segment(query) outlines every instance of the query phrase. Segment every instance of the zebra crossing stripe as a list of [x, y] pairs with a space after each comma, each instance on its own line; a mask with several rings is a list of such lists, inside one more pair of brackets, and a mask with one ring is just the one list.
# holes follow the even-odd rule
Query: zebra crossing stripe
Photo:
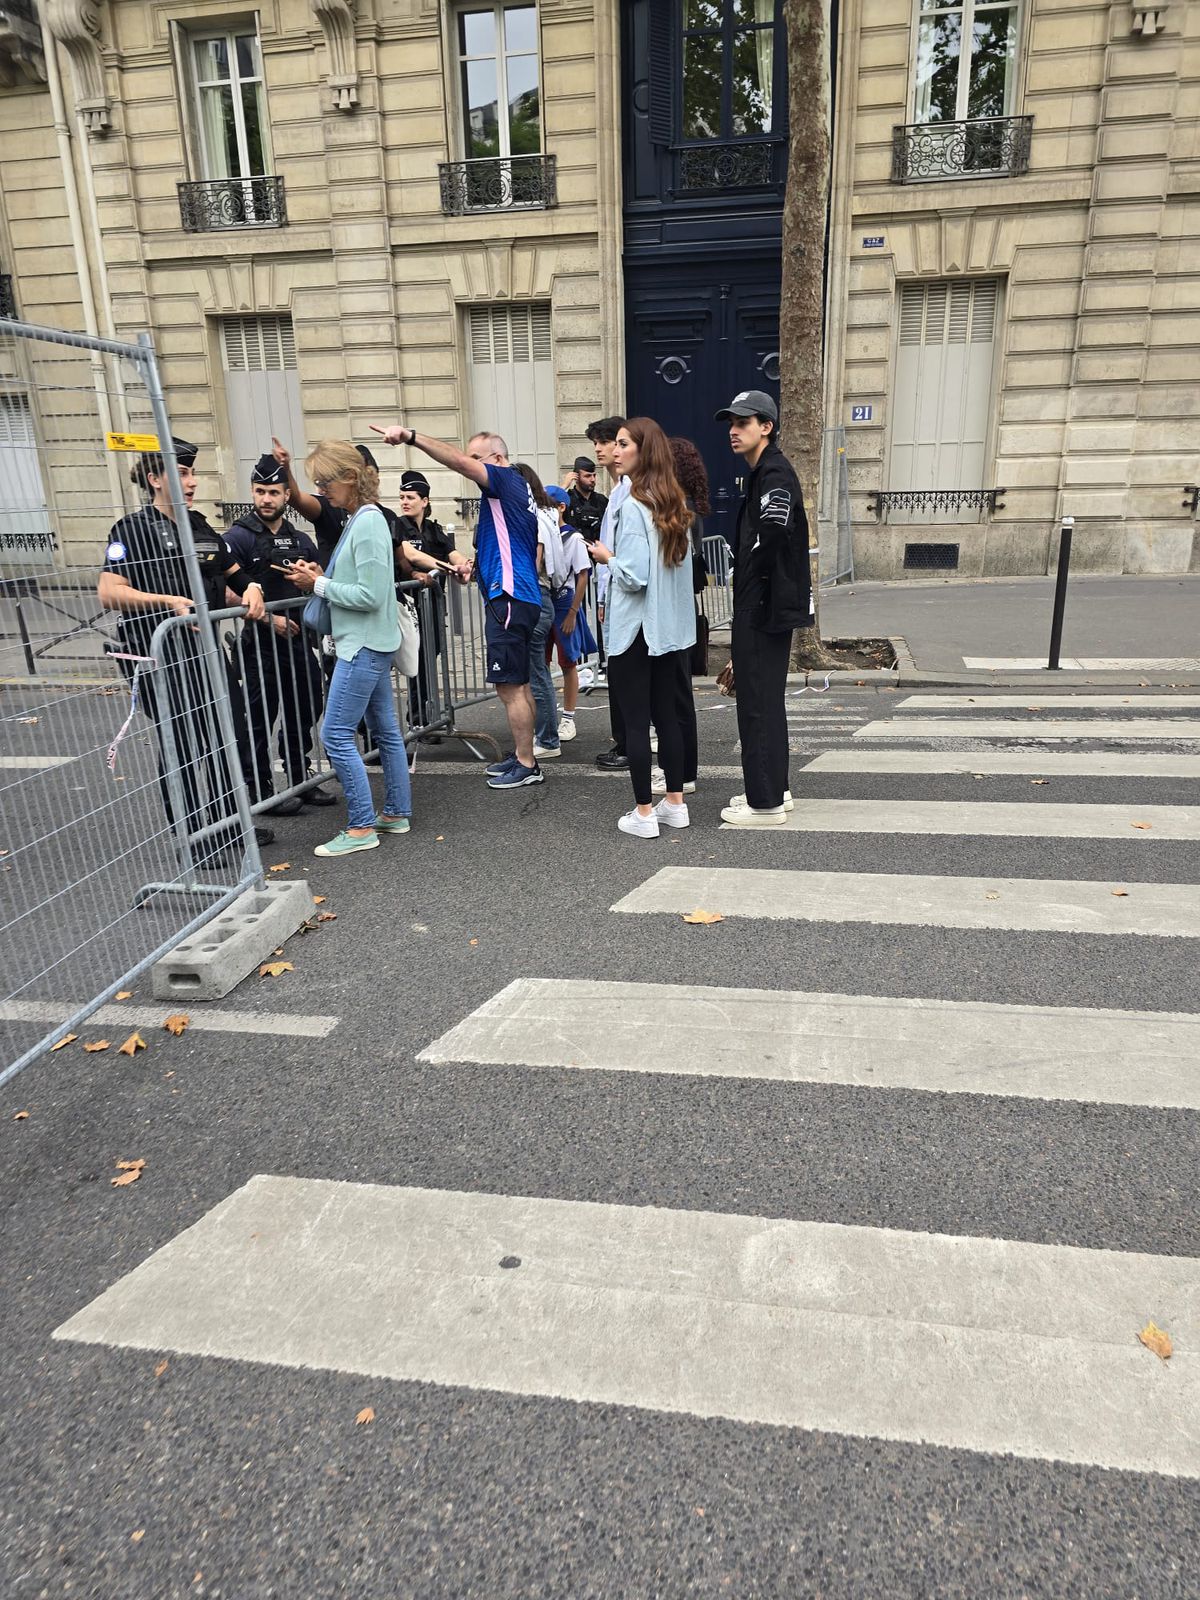
[[778, 834], [786, 831], [1063, 838], [1127, 838], [1164, 841], [1200, 841], [1200, 806], [1146, 806], [1102, 804], [1019, 803], [921, 800], [799, 799]]
[[[1200, 1260], [715, 1213], [261, 1176], [252, 1180], [55, 1331], [55, 1338], [678, 1413], [1200, 1478]], [[1151, 1318], [1171, 1332], [1177, 1351], [1168, 1366], [1139, 1345], [1136, 1332]]]
[[906, 718], [893, 721], [874, 721], [859, 728], [854, 736], [858, 739], [897, 739], [916, 741], [941, 739], [1002, 738], [1048, 740], [1188, 741], [1200, 741], [1200, 721], [1158, 719], [1096, 720], [1068, 720], [1048, 719], [1036, 721], [922, 718]]
[[1200, 937], [1200, 893], [1194, 884], [1115, 883], [1109, 882], [721, 868], [665, 867], [614, 905], [614, 912], [683, 914], [701, 906], [729, 917], [940, 927], [979, 930], [1016, 930], [1083, 934]]
[[1039, 774], [1049, 776], [1098, 776], [1116, 778], [1200, 778], [1200, 756], [1150, 752], [1062, 752], [1033, 747], [1016, 750], [981, 750], [966, 753], [941, 750], [872, 749], [861, 747], [823, 753], [804, 766], [806, 772], [918, 774]]
[[1126, 695], [1110, 694], [1042, 695], [1032, 687], [1025, 695], [957, 694], [931, 694], [910, 696], [898, 702], [896, 709], [992, 710], [1009, 709], [1032, 711], [1051, 709], [1092, 708], [1114, 710], [1178, 709], [1189, 710], [1200, 708], [1200, 695]]
[[514, 981], [422, 1051], [417, 1060], [434, 1064], [458, 1063], [802, 1082], [1130, 1105], [1200, 1109], [1200, 1016], [1138, 1012], [628, 982], [572, 981], [569, 1008], [564, 1009], [559, 979], [522, 978]]

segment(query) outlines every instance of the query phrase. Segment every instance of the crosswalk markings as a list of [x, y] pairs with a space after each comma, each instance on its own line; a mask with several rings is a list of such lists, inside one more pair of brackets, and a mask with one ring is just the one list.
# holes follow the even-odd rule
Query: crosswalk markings
[[1134, 838], [1162, 841], [1200, 841], [1200, 806], [1018, 802], [840, 799], [799, 799], [783, 826], [772, 831], [824, 832], [1063, 838]]
[[981, 773], [991, 775], [1016, 774], [1038, 774], [1050, 776], [1097, 776], [1128, 779], [1200, 778], [1200, 756], [1153, 752], [1063, 752], [1029, 748], [1017, 750], [980, 750], [965, 753], [938, 749], [932, 750], [876, 749], [860, 747], [823, 753], [804, 765], [805, 772], [879, 773], [944, 775]]
[[[227, 1011], [197, 1005], [188, 1012], [190, 1029], [194, 1031], [225, 1032], [298, 1038], [326, 1038], [334, 1031], [340, 1020], [337, 1016]], [[88, 1020], [86, 1027], [120, 1026], [123, 1022], [136, 1027], [160, 1028], [167, 1017], [180, 1012], [181, 1006], [131, 1006], [124, 1003], [101, 1006]], [[0, 1000], [0, 1022], [52, 1023], [64, 1017], [73, 1015], [85, 1002], [78, 1000], [42, 1001]]]
[[[1188, 672], [1200, 671], [1200, 658], [1068, 658], [1060, 659], [1060, 669], [1094, 671], [1155, 671]], [[1047, 657], [963, 657], [964, 667], [974, 670], [1015, 671], [1047, 671]]]
[[[665, 867], [611, 907], [621, 913], [684, 913], [700, 907], [731, 917], [989, 930], [1016, 930], [1083, 934], [1200, 937], [1200, 892], [1194, 884], [1127, 883], [840, 872], [808, 872], [777, 869]], [[1113, 894], [1115, 886], [1128, 891], [1123, 897]]]
[[897, 703], [897, 709], [1011, 709], [1026, 710], [1092, 708], [1115, 710], [1127, 708], [1138, 711], [1176, 708], [1188, 710], [1200, 708], [1200, 695], [1116, 695], [1110, 694], [1044, 695], [1032, 690], [1025, 695], [961, 694], [930, 694], [909, 696]]
[[575, 979], [565, 1008], [560, 979], [523, 978], [515, 980], [421, 1052], [417, 1061], [720, 1077], [1200, 1109], [1200, 1015], [1070, 1008]]
[[2, 754], [0, 758], [0, 770], [25, 771], [51, 770], [71, 763], [82, 758], [74, 756], [20, 755]]
[[[60, 1339], [639, 1408], [1200, 1478], [1200, 1260], [707, 1212], [258, 1176], [55, 1331]], [[1171, 1330], [1178, 1351], [1168, 1366], [1139, 1346], [1135, 1335], [1150, 1317]]]
[[1068, 720], [1048, 719], [1037, 721], [925, 718], [906, 718], [893, 721], [875, 721], [860, 727], [854, 737], [858, 739], [879, 739], [924, 740], [970, 738], [1017, 738], [1045, 740], [1099, 740], [1104, 739], [1170, 742], [1174, 740], [1200, 741], [1200, 721], [1170, 720]]

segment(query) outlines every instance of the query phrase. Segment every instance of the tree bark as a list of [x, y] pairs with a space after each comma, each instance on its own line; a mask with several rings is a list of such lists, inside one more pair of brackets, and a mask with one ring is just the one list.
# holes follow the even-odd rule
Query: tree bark
[[[787, 29], [789, 115], [789, 158], [782, 226], [782, 278], [780, 320], [782, 442], [799, 475], [809, 518], [810, 542], [815, 567], [824, 423], [824, 364], [825, 250], [831, 163], [830, 0], [784, 0]], [[815, 626], [795, 632], [792, 650], [792, 667], [826, 667], [838, 664], [821, 643], [819, 614], [814, 610]], [[814, 569], [814, 607], [818, 598]]]

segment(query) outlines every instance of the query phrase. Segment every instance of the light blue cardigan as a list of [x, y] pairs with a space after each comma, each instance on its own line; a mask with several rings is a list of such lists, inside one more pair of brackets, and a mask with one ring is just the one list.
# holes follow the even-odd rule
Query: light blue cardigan
[[641, 628], [652, 658], [693, 646], [696, 639], [696, 615], [693, 595], [690, 541], [682, 563], [670, 568], [662, 562], [659, 535], [648, 507], [631, 495], [622, 502], [616, 516], [605, 621], [605, 643], [610, 654], [619, 654], [630, 648]]
[[395, 652], [400, 643], [392, 545], [386, 521], [377, 506], [367, 505], [356, 512], [339, 545], [333, 576], [319, 581], [318, 591], [329, 602], [335, 648], [339, 659], [351, 661], [363, 647], [387, 654]]

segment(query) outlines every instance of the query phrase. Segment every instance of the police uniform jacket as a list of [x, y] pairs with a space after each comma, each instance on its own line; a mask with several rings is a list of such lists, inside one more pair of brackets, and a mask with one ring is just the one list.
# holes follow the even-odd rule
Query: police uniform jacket
[[[110, 531], [103, 570], [121, 575], [136, 591], [193, 598], [182, 542], [173, 519], [150, 503], [120, 519]], [[223, 607], [230, 570], [238, 563], [228, 544], [198, 511], [190, 510], [191, 531], [207, 602], [211, 610]], [[175, 614], [168, 607], [122, 612], [118, 628], [122, 639], [138, 653], [145, 653], [156, 628], [163, 620]], [[245, 586], [240, 573], [235, 587]]]
[[588, 496], [581, 495], [577, 487], [569, 490], [568, 517], [569, 524], [582, 534], [587, 542], [595, 541], [599, 536], [608, 501], [607, 497], [597, 491]]
[[246, 575], [245, 581], [260, 583], [266, 603], [294, 598], [301, 593], [286, 575], [272, 568], [296, 561], [318, 561], [318, 552], [314, 541], [284, 517], [273, 531], [268, 528], [252, 508], [237, 519], [225, 536], [232, 555]]
[[799, 480], [790, 462], [776, 444], [768, 444], [747, 482], [745, 496], [738, 514], [733, 543], [734, 570], [733, 579], [735, 611], [748, 616], [753, 625], [766, 632], [789, 632], [812, 624], [808, 529]]

